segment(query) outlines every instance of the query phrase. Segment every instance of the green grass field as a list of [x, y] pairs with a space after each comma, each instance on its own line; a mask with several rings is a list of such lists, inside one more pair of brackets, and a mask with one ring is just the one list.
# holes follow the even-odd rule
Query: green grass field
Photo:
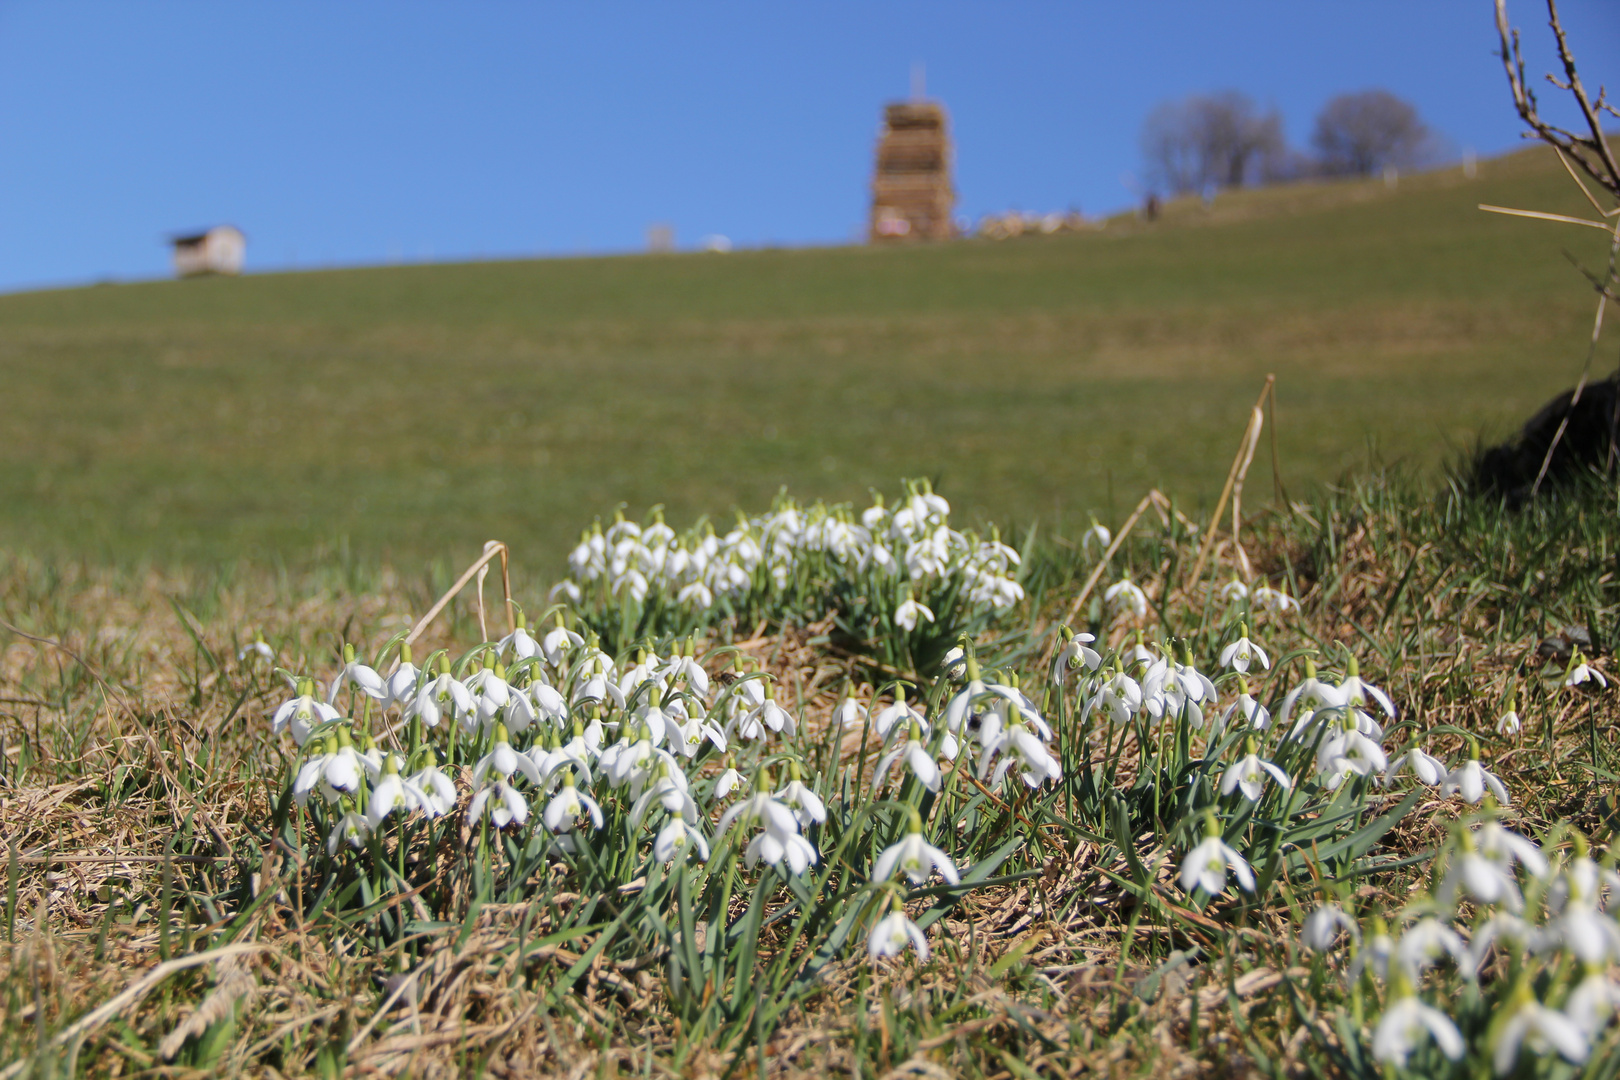
[[1093, 234], [895, 250], [851, 248], [404, 267], [110, 286], [0, 297], [0, 364], [7, 409], [0, 435], [0, 545], [115, 562], [304, 561], [342, 536], [359, 557], [464, 562], [486, 538], [506, 539], [529, 568], [553, 571], [578, 528], [625, 501], [636, 513], [664, 501], [674, 522], [763, 505], [780, 484], [804, 495], [858, 499], [907, 475], [934, 475], [965, 517], [1027, 523], [1119, 514], [1153, 484], [1189, 504], [1211, 503], [1265, 374], [1277, 373], [1281, 472], [1296, 492], [1378, 456], [1430, 468], [1480, 435], [1501, 435], [1578, 374], [1590, 328], [1592, 294], [1564, 252], [1596, 265], [1603, 239], [1594, 231], [1479, 213], [1479, 201], [1578, 213], [1578, 196], [1551, 156], [1536, 151], [1486, 163], [1472, 182], [1455, 170], [1404, 179], [1395, 191], [1375, 181], [1224, 194], [1212, 208], [1174, 204], [1156, 226], [1121, 221]]

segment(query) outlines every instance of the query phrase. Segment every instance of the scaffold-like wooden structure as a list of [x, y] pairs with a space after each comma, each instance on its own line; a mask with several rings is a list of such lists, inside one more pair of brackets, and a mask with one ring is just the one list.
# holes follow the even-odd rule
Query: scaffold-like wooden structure
[[873, 180], [869, 238], [872, 242], [894, 242], [951, 238], [955, 233], [953, 218], [955, 195], [951, 179], [951, 150], [946, 112], [938, 102], [915, 101], [887, 105], [884, 114], [884, 126], [878, 143]]

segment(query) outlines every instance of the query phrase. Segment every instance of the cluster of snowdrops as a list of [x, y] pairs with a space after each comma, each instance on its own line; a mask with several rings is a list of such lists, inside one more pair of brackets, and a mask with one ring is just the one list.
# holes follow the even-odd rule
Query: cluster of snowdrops
[[[293, 692], [271, 719], [300, 748], [286, 781], [332, 860], [387, 861], [386, 838], [427, 820], [456, 820], [462, 843], [487, 849], [495, 836], [522, 836], [559, 873], [608, 848], [652, 867], [728, 858], [735, 870], [793, 880], [825, 860], [821, 830], [838, 798], [895, 809], [895, 826], [868, 865], [861, 907], [871, 956], [930, 955], [927, 934], [910, 913], [901, 883], [963, 885], [962, 820], [942, 811], [946, 797], [1049, 792], [1096, 750], [1117, 762], [1132, 739], [1145, 769], [1171, 736], [1201, 741], [1191, 814], [1182, 816], [1178, 881], [1199, 905], [1266, 889], [1283, 852], [1262, 826], [1367, 803], [1391, 785], [1414, 781], [1484, 809], [1475, 830], [1462, 829], [1442, 881], [1397, 917], [1398, 933], [1378, 920], [1363, 928], [1337, 903], [1324, 904], [1304, 924], [1305, 943], [1328, 951], [1341, 927], [1352, 935], [1346, 971], [1355, 994], [1382, 995], [1382, 1017], [1364, 1033], [1379, 1059], [1401, 1065], [1432, 1035], [1434, 1052], [1455, 1060], [1466, 1050], [1458, 1026], [1418, 996], [1436, 959], [1451, 956], [1457, 976], [1473, 980], [1506, 945], [1516, 949], [1496, 986], [1501, 999], [1480, 1039], [1504, 1071], [1525, 1045], [1579, 1061], [1620, 1000], [1607, 971], [1620, 952], [1620, 928], [1603, 910], [1604, 887], [1620, 880], [1583, 853], [1556, 870], [1536, 846], [1495, 821], [1510, 794], [1477, 753], [1449, 765], [1418, 745], [1386, 746], [1397, 706], [1345, 654], [1343, 672], [1318, 671], [1311, 657], [1281, 694], [1263, 702], [1250, 689], [1272, 661], [1241, 620], [1208, 671], [1168, 644], [1136, 641], [1102, 654], [1091, 635], [1062, 630], [1040, 704], [1013, 670], [983, 668], [966, 637], [919, 693], [898, 680], [864, 701], [845, 689], [823, 731], [811, 731], [767, 674], [723, 647], [700, 656], [691, 638], [609, 655], [557, 613], [554, 625], [530, 632], [518, 615], [514, 632], [455, 657], [438, 651], [417, 668], [405, 643], [391, 640], [369, 664], [346, 647], [342, 669], [324, 681], [288, 674]], [[1479, 912], [1468, 944], [1453, 923], [1464, 898]], [[1603, 678], [1578, 658], [1566, 674], [1567, 685]], [[807, 747], [820, 740], [837, 749], [815, 769]], [[1584, 977], [1545, 988], [1546, 972], [1567, 973], [1573, 963]], [[1542, 923], [1526, 920], [1527, 895], [1541, 905]]]
[[738, 609], [760, 594], [790, 592], [819, 595], [832, 583], [860, 575], [885, 583], [893, 601], [890, 618], [906, 631], [938, 617], [923, 600], [942, 582], [960, 578], [964, 603], [1002, 611], [1025, 597], [1016, 577], [1021, 556], [993, 534], [988, 540], [949, 527], [950, 505], [924, 481], [908, 481], [905, 496], [891, 507], [876, 493], [873, 505], [857, 513], [849, 505], [818, 502], [803, 507], [782, 493], [768, 513], [749, 518], [739, 512], [735, 526], [721, 535], [707, 521], [678, 535], [657, 511], [645, 526], [619, 515], [604, 529], [599, 521], [586, 531], [569, 558], [569, 575], [552, 594], [571, 603], [627, 598], [639, 604], [653, 596], [700, 614], [723, 604]]

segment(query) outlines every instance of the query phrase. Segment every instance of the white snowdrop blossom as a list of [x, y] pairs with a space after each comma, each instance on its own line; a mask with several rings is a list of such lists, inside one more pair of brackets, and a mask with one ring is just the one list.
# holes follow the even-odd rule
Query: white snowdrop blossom
[[1263, 584], [1253, 590], [1252, 598], [1255, 605], [1263, 610], [1281, 613], [1299, 609], [1298, 602], [1285, 592]]
[[1487, 791], [1504, 807], [1510, 804], [1508, 793], [1500, 780], [1482, 766], [1476, 755], [1450, 771], [1439, 789], [1442, 796], [1458, 795], [1467, 803], [1477, 805]]
[[563, 784], [547, 804], [543, 817], [546, 827], [554, 832], [570, 832], [580, 817], [588, 815], [595, 829], [603, 828], [604, 818], [600, 805], [590, 796], [579, 791], [575, 784], [573, 772], [563, 772]]
[[338, 720], [341, 715], [336, 708], [315, 698], [312, 680], [304, 679], [299, 683], [297, 696], [280, 705], [272, 716], [272, 732], [279, 734], [285, 731], [291, 734], [296, 745], [302, 748], [308, 740], [313, 730], [321, 725]]
[[1409, 1056], [1423, 1041], [1432, 1038], [1444, 1056], [1453, 1061], [1460, 1060], [1465, 1052], [1464, 1040], [1453, 1021], [1443, 1012], [1422, 1002], [1408, 985], [1404, 985], [1406, 993], [1387, 1006], [1375, 1030], [1373, 1038], [1373, 1055], [1386, 1065], [1404, 1067]]
[[1240, 626], [1240, 636], [1225, 647], [1220, 655], [1219, 663], [1222, 668], [1229, 668], [1246, 674], [1249, 670], [1252, 662], [1258, 660], [1262, 667], [1268, 670], [1271, 666], [1269, 657], [1263, 649], [1249, 640], [1247, 626]]
[[871, 958], [899, 956], [909, 944], [916, 950], [919, 961], [926, 962], [929, 955], [929, 948], [923, 931], [907, 917], [903, 909], [897, 908], [873, 925], [868, 938], [868, 953]]
[[1135, 618], [1139, 619], [1146, 616], [1148, 609], [1148, 600], [1143, 590], [1128, 579], [1122, 579], [1109, 587], [1105, 592], [1103, 599], [1121, 611], [1128, 612]]
[[1347, 931], [1355, 940], [1360, 941], [1359, 926], [1338, 904], [1324, 903], [1315, 908], [1302, 924], [1301, 941], [1306, 948], [1316, 952], [1326, 952], [1331, 948], [1341, 929]]
[[653, 852], [656, 861], [668, 864], [681, 854], [695, 855], [699, 862], [707, 861], [709, 854], [708, 845], [697, 828], [679, 816], [670, 816], [658, 833], [654, 841]]
[[349, 809], [345, 809], [331, 830], [326, 845], [329, 856], [335, 857], [339, 847], [346, 841], [354, 850], [363, 850], [372, 832], [372, 828], [366, 817]]
[[1390, 762], [1384, 774], [1384, 782], [1388, 785], [1402, 770], [1408, 770], [1422, 783], [1429, 786], [1438, 786], [1444, 782], [1449, 774], [1449, 770], [1443, 762], [1417, 747], [1413, 747]]
[[1582, 654], [1577, 650], [1572, 657], [1570, 665], [1563, 682], [1564, 687], [1572, 687], [1589, 682], [1595, 682], [1600, 687], [1606, 688], [1608, 684], [1605, 676], [1598, 670], [1590, 666]]
[[874, 866], [872, 874], [872, 881], [887, 881], [898, 871], [904, 873], [914, 886], [923, 885], [936, 869], [945, 881], [952, 885], [959, 884], [959, 875], [956, 865], [944, 851], [928, 843], [922, 833], [920, 818], [914, 809], [911, 813], [911, 830], [903, 839], [883, 850]]
[[1509, 1006], [1512, 1012], [1496, 1033], [1496, 1043], [1492, 1055], [1495, 1072], [1503, 1077], [1513, 1070], [1522, 1046], [1528, 1045], [1531, 1050], [1539, 1054], [1555, 1052], [1574, 1065], [1584, 1062], [1590, 1050], [1588, 1040], [1580, 1027], [1562, 1013], [1545, 1006], [1535, 1000], [1527, 983], [1520, 982], [1514, 1002]]
[[1247, 741], [1245, 756], [1227, 768], [1220, 782], [1221, 795], [1229, 795], [1238, 789], [1249, 802], [1258, 802], [1263, 792], [1264, 780], [1268, 775], [1283, 790], [1291, 788], [1291, 779], [1285, 771], [1271, 762], [1259, 758], [1254, 740], [1250, 737]]
[[353, 686], [363, 694], [374, 699], [382, 700], [388, 695], [384, 678], [372, 668], [357, 661], [353, 644], [344, 644], [344, 667], [332, 682], [327, 695], [327, 704], [334, 704], [340, 692], [347, 686]]
[[1185, 892], [1192, 893], [1201, 888], [1211, 895], [1218, 895], [1224, 891], [1229, 869], [1244, 891], [1254, 892], [1255, 886], [1253, 873], [1242, 855], [1223, 841], [1216, 819], [1212, 813], [1208, 817], [1205, 838], [1187, 853], [1180, 868], [1178, 881]]
[[895, 610], [894, 619], [895, 624], [908, 632], [913, 632], [919, 620], [931, 623], [935, 622], [935, 616], [931, 609], [908, 596]]

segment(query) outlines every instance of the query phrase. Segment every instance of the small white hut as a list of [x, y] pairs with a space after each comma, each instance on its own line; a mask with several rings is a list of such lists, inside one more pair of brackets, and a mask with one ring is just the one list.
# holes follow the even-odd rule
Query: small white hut
[[245, 234], [235, 226], [219, 225], [200, 233], [177, 235], [171, 238], [175, 272], [180, 278], [211, 274], [237, 275], [242, 272], [245, 255]]

